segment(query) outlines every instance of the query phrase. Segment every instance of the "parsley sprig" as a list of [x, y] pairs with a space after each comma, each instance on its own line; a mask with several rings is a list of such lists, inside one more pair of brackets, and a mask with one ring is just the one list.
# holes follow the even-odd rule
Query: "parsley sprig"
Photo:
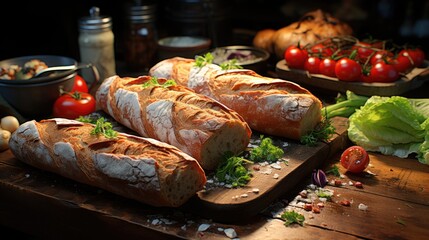
[[302, 136], [300, 140], [301, 143], [308, 146], [315, 146], [317, 142], [322, 141], [326, 141], [330, 139], [335, 132], [335, 128], [332, 124], [330, 120], [331, 119], [324, 118], [314, 129], [305, 135]]
[[256, 162], [266, 161], [271, 163], [276, 161], [281, 158], [284, 154], [284, 151], [280, 148], [274, 145], [272, 139], [261, 135], [260, 137], [261, 141], [260, 145], [250, 151], [250, 160]]
[[281, 217], [285, 222], [284, 224], [287, 226], [292, 225], [290, 224], [296, 223], [302, 226], [304, 225], [305, 218], [304, 215], [301, 214], [293, 210], [289, 211], [286, 211], [282, 213]]
[[214, 59], [213, 55], [209, 52], [202, 56], [200, 55], [196, 56], [195, 61], [195, 66], [202, 68], [208, 64], [212, 64]]
[[238, 62], [237, 59], [231, 59], [221, 64], [220, 65], [221, 69], [224, 70], [239, 69], [243, 69], [243, 67], [236, 62]]
[[240, 187], [246, 185], [250, 180], [252, 175], [250, 171], [246, 168], [246, 164], [252, 163], [252, 162], [241, 157], [234, 156], [230, 156], [220, 164], [216, 170], [215, 175], [218, 180], [225, 183], [230, 184], [234, 187]]
[[176, 82], [173, 80], [168, 80], [163, 83], [161, 83], [159, 82], [157, 77], [151, 77], [148, 81], [143, 84], [144, 89], [145, 88], [148, 87], [157, 86], [165, 88], [176, 85]]
[[107, 138], [116, 138], [118, 133], [114, 130], [113, 131], [113, 127], [111, 123], [105, 120], [105, 118], [101, 117], [102, 118], [98, 118], [95, 124], [95, 126], [93, 130], [92, 129], [91, 134], [96, 135], [102, 134], [103, 135]]

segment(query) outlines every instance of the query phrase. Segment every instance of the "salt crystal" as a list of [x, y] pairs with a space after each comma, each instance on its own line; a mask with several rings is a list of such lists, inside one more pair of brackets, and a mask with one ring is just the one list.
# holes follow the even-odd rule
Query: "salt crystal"
[[234, 238], [238, 236], [237, 235], [236, 231], [232, 228], [228, 228], [224, 230], [224, 232], [226, 235], [227, 236], [230, 238]]
[[254, 193], [259, 193], [260, 190], [257, 188], [253, 188], [252, 191]]
[[273, 175], [274, 180], [275, 179], [278, 179], [279, 177], [279, 173], [278, 175], [277, 173]]
[[368, 206], [362, 203], [361, 202], [358, 206], [358, 209], [362, 211], [366, 211], [368, 208]]
[[202, 232], [207, 230], [211, 225], [209, 224], [203, 224], [205, 223], [201, 224], [198, 228], [198, 232]]
[[248, 194], [243, 194], [239, 196], [242, 198], [247, 198], [248, 196]]
[[283, 168], [277, 163], [272, 163], [270, 166], [275, 169], [280, 170]]

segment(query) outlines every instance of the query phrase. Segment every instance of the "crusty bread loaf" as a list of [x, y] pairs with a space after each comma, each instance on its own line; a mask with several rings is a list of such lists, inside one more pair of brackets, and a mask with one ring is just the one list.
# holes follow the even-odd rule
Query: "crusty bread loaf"
[[266, 77], [259, 75], [253, 71], [244, 69], [223, 71], [219, 66], [212, 64], [208, 64], [203, 67], [199, 67], [195, 66], [195, 60], [176, 57], [161, 61], [151, 68], [149, 74], [156, 77], [162, 77], [176, 80], [177, 83], [194, 89], [196, 92], [204, 94], [217, 100], [239, 113], [249, 125], [254, 130], [271, 135], [284, 137], [297, 140], [310, 131], [321, 121], [321, 112], [322, 104], [320, 100], [307, 90], [292, 82]]
[[[137, 78], [113, 76], [104, 81], [96, 93], [97, 105], [120, 123], [145, 137], [150, 137], [173, 145], [195, 158], [205, 170], [214, 170], [224, 158], [227, 151], [237, 155], [245, 150], [250, 140], [251, 130], [247, 123], [237, 113], [211, 98], [197, 93], [186, 87], [177, 85], [168, 87], [156, 86], [142, 86], [152, 78], [148, 76], [142, 76]], [[165, 83], [166, 79], [158, 78], [159, 83]]]
[[264, 29], [257, 32], [254, 37], [253, 44], [256, 47], [262, 48], [273, 54], [279, 59], [283, 59], [285, 50], [290, 46], [299, 44], [303, 47], [309, 44], [314, 44], [324, 39], [339, 36], [351, 35], [353, 32], [352, 28], [346, 23], [341, 21], [330, 14], [319, 9], [309, 12], [303, 15], [301, 19], [286, 26], [281, 28], [274, 32], [270, 29]]
[[38, 123], [34, 120], [23, 123], [11, 136], [10, 149], [17, 158], [24, 162], [35, 167], [61, 175], [79, 182], [98, 187], [125, 197], [155, 206], [167, 206], [176, 207], [182, 205], [204, 187], [206, 180], [205, 173], [196, 160], [175, 147], [153, 139], [121, 133], [115, 138], [107, 138], [102, 135], [90, 134], [95, 125], [59, 118], [42, 120]]

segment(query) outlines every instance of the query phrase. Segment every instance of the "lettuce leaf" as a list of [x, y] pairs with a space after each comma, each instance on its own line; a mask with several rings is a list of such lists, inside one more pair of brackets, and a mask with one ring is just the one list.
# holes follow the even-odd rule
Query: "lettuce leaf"
[[429, 121], [424, 108], [425, 104], [418, 104], [419, 107], [410, 100], [404, 97], [396, 96], [389, 97], [371, 96], [362, 107], [349, 117], [349, 121], [348, 136], [351, 141], [369, 151], [376, 151], [388, 155], [392, 155], [405, 158], [413, 153], [417, 154], [418, 160], [423, 163], [428, 164], [429, 146]]

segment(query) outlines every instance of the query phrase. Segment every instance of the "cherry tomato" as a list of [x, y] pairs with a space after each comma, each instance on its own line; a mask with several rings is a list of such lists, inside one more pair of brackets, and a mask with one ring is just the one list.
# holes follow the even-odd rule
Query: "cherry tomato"
[[360, 146], [354, 145], [355, 146], [351, 146], [345, 150], [342, 154], [340, 158], [340, 162], [342, 166], [350, 172], [354, 173], [358, 173], [362, 172], [366, 169], [369, 164], [370, 160], [368, 154], [364, 148]]
[[96, 103], [95, 99], [91, 94], [82, 92], [69, 92], [71, 93], [66, 93], [60, 96], [55, 102], [53, 108], [53, 116], [58, 117], [71, 119], [75, 119], [82, 116], [89, 114], [95, 111], [96, 107]]
[[361, 79], [362, 69], [361, 65], [356, 61], [350, 58], [345, 57], [343, 58], [342, 58], [336, 63], [335, 68], [335, 73], [337, 78], [342, 81], [358, 81]]
[[422, 66], [425, 59], [425, 54], [422, 49], [418, 48], [412, 48], [414, 49], [408, 48], [410, 49], [404, 49], [400, 51], [399, 55], [402, 55], [408, 57], [412, 60], [412, 66], [414, 67], [418, 67]]
[[304, 49], [302, 49], [298, 46], [292, 45], [285, 50], [284, 57], [286, 62], [289, 67], [294, 68], [303, 69], [304, 67], [304, 65], [308, 57], [308, 52]]
[[368, 43], [362, 42], [359, 43], [352, 47], [357, 50], [357, 55], [358, 59], [361, 63], [365, 63], [367, 60], [375, 51], [376, 50], [372, 49], [372, 45]]
[[75, 78], [74, 84], [72, 90], [69, 92], [83, 92], [88, 93], [88, 87], [86, 81], [80, 75], [76, 75]]
[[410, 59], [404, 55], [398, 54], [398, 56], [390, 61], [391, 63], [394, 67], [399, 73], [405, 73], [409, 71], [412, 67], [412, 63]]
[[398, 72], [393, 65], [385, 63], [384, 61], [381, 61], [372, 66], [370, 73], [371, 78], [370, 78], [372, 82], [392, 82], [398, 79], [399, 78], [399, 74]]
[[394, 54], [390, 51], [384, 50], [380, 50], [376, 52], [375, 53], [375, 54], [371, 56], [370, 62], [371, 65], [374, 65], [379, 62], [382, 61], [387, 60], [385, 59], [394, 57]]
[[324, 58], [320, 63], [319, 68], [319, 72], [324, 75], [331, 77], [336, 77], [335, 70], [336, 61], [334, 59], [328, 58]]
[[314, 56], [323, 57], [327, 57], [332, 56], [333, 52], [332, 48], [329, 47], [321, 43], [318, 43], [311, 47], [310, 51]]
[[320, 64], [321, 60], [319, 57], [308, 57], [304, 64], [304, 69], [306, 70], [310, 73], [314, 74], [318, 74], [320, 72], [319, 69]]

